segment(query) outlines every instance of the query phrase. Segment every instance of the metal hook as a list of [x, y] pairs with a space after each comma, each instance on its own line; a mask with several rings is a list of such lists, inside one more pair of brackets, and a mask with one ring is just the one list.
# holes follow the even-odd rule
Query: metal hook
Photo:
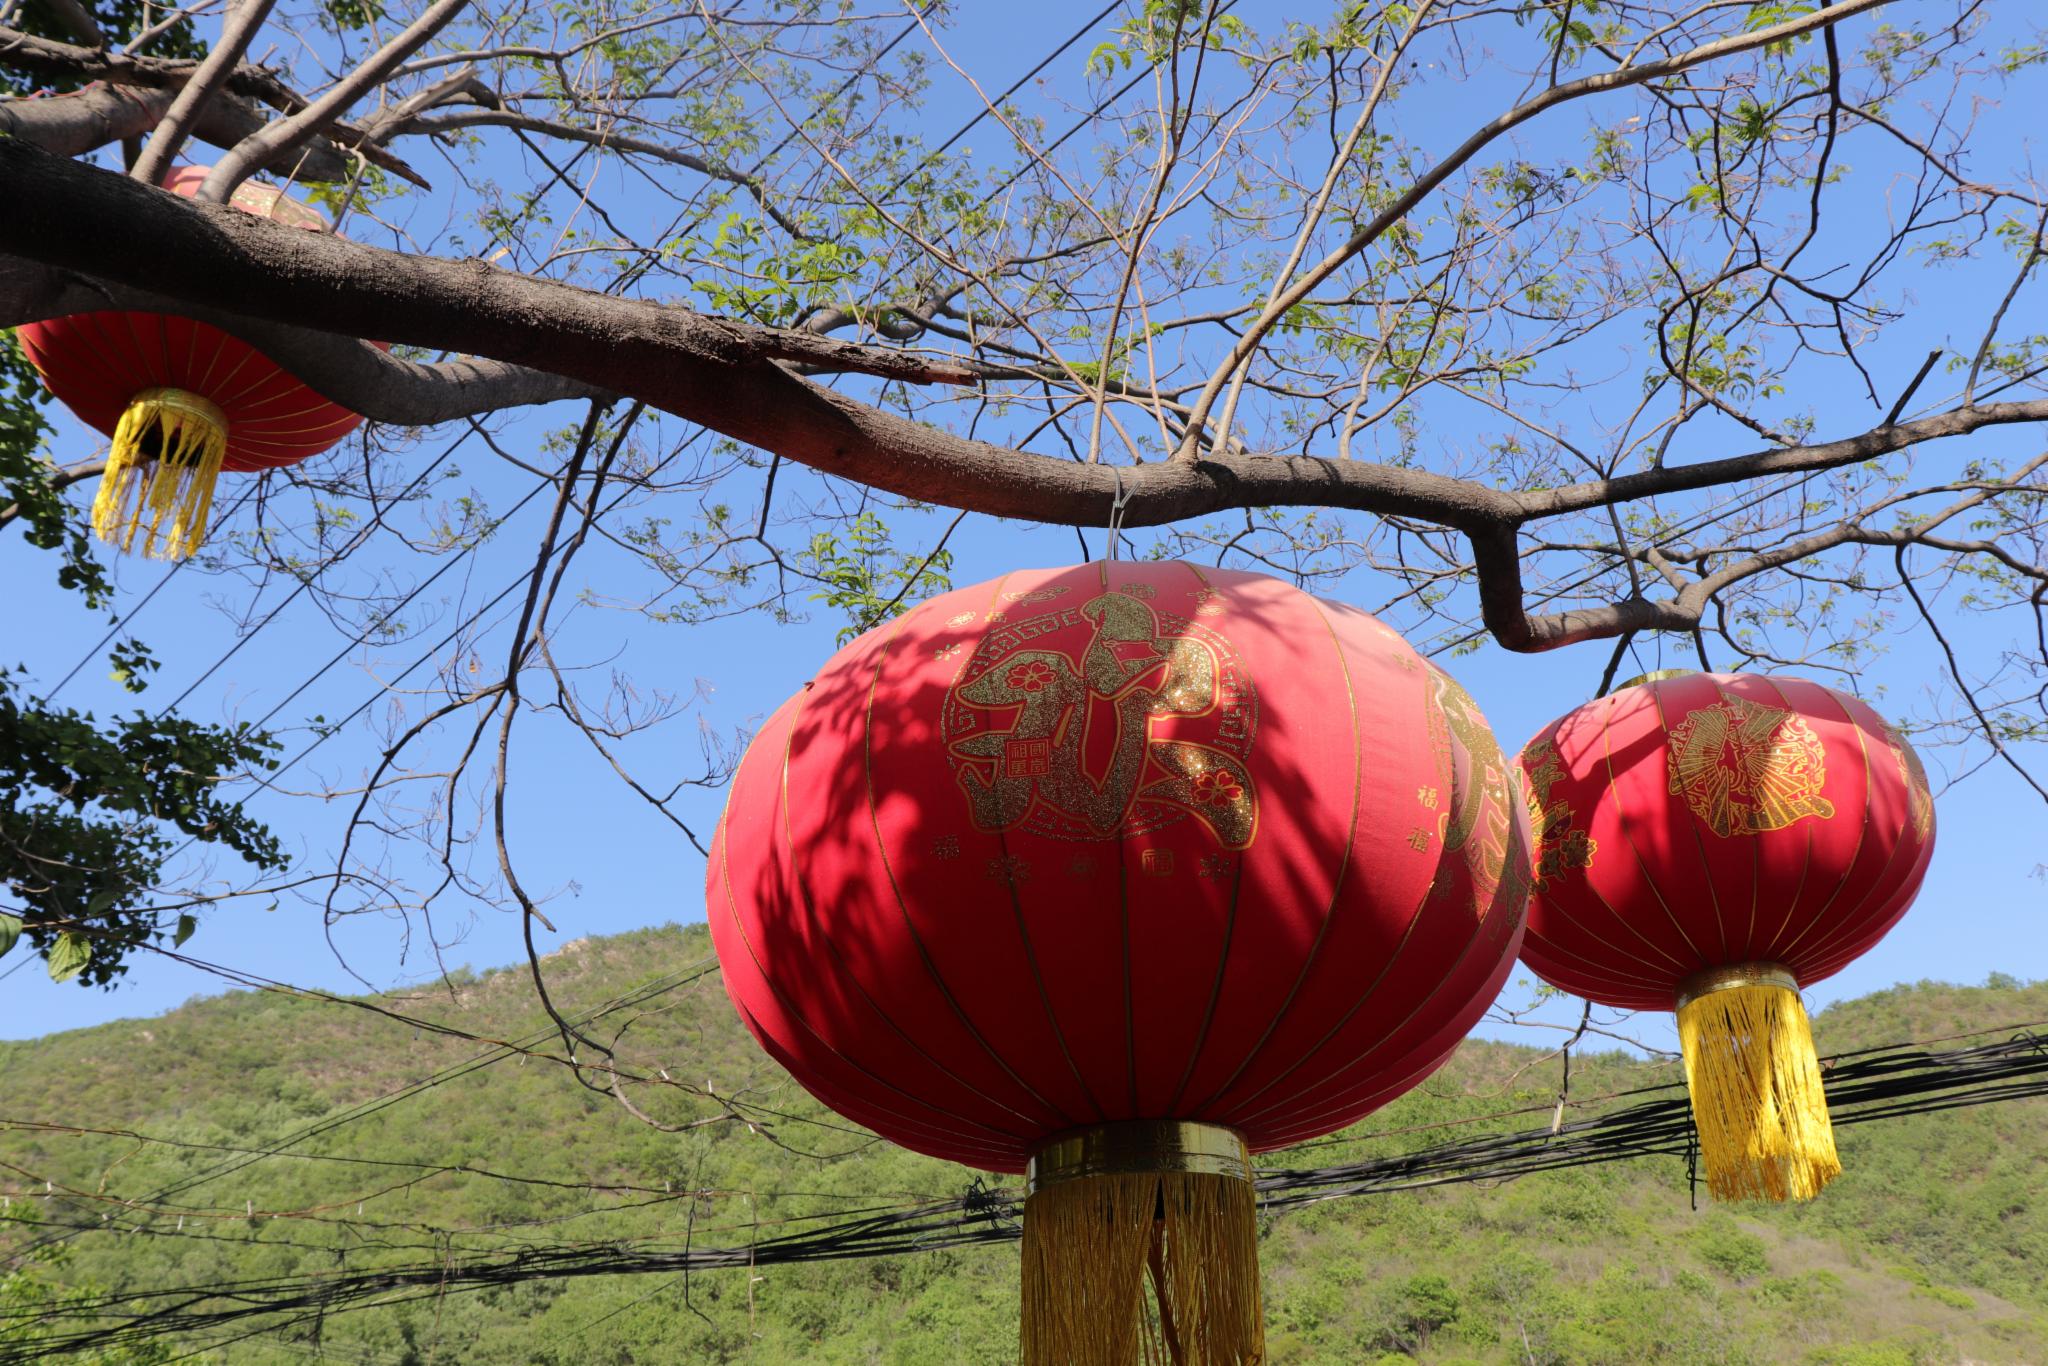
[[1118, 558], [1118, 548], [1124, 511], [1129, 496], [1122, 480], [1120, 466], [1112, 465], [1111, 469], [1115, 482], [1115, 495], [1110, 511], [1108, 526], [1108, 546], [1106, 558], [1113, 561]]

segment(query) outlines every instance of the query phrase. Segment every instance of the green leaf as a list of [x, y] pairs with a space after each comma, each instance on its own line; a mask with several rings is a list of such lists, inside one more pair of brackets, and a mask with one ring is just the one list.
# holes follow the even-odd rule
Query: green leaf
[[196, 918], [188, 913], [179, 916], [173, 938], [173, 948], [180, 947], [192, 936], [196, 929]]
[[0, 957], [4, 957], [12, 948], [21, 934], [23, 923], [20, 917], [10, 913], [0, 912]]
[[47, 968], [51, 981], [59, 983], [66, 982], [79, 975], [90, 962], [93, 952], [92, 941], [74, 930], [61, 933], [48, 953]]

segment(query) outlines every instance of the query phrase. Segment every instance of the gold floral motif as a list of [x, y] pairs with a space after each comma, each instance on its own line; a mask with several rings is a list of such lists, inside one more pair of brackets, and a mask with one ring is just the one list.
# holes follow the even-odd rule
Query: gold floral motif
[[1819, 795], [1825, 783], [1824, 746], [1808, 722], [1790, 711], [1740, 699], [1727, 697], [1685, 715], [1671, 731], [1668, 751], [1669, 793], [1683, 796], [1692, 812], [1717, 836], [1751, 835], [1784, 828], [1806, 817], [1832, 818], [1834, 803]]
[[1553, 740], [1538, 737], [1525, 748], [1519, 760], [1524, 773], [1523, 794], [1529, 812], [1536, 853], [1533, 881], [1538, 890], [1570, 870], [1590, 868], [1598, 851], [1598, 843], [1586, 831], [1575, 828], [1576, 816], [1565, 799], [1551, 797], [1554, 786], [1566, 775]]
[[[1489, 906], [1512, 862], [1519, 880], [1527, 869], [1513, 820], [1514, 803], [1520, 801], [1506, 756], [1470, 694], [1445, 671], [1430, 666], [1436, 680], [1436, 700], [1446, 726], [1467, 757], [1470, 779], [1466, 786], [1453, 788], [1454, 807], [1439, 816], [1439, 831], [1446, 854], [1462, 850], [1477, 840], [1469, 859], [1481, 907]], [[1430, 787], [1422, 804], [1436, 810], [1439, 793]]]
[[1909, 819], [1918, 838], [1924, 842], [1933, 828], [1934, 808], [1930, 786], [1923, 764], [1903, 734], [1888, 722], [1884, 728], [1901, 776], [1908, 789]]
[[[1162, 612], [1122, 590], [1006, 625], [985, 637], [943, 704], [940, 733], [952, 737], [948, 751], [978, 830], [997, 832], [1022, 827], [1053, 838], [1097, 840], [1140, 836], [1193, 815], [1229, 850], [1248, 847], [1256, 830], [1257, 794], [1248, 763], [1256, 716], [1256, 694], [1226, 641], [1207, 627]], [[970, 729], [966, 719], [977, 715], [986, 725]]]
[[977, 614], [972, 611], [964, 611], [948, 619], [947, 625], [957, 627], [966, 625], [975, 621]]
[[1005, 855], [988, 860], [986, 869], [988, 877], [992, 880], [1009, 883], [1020, 883], [1028, 879], [1031, 871], [1028, 861], [1017, 855]]
[[1062, 585], [1035, 590], [1006, 592], [1002, 596], [1005, 601], [1024, 604], [1035, 603], [1055, 600], [1071, 591], [1070, 586]]

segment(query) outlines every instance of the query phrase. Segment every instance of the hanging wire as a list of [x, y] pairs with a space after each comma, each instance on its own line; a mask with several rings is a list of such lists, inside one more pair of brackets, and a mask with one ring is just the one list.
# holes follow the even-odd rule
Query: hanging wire
[[[825, 1225], [724, 1247], [638, 1248], [620, 1240], [578, 1246], [522, 1247], [464, 1257], [444, 1256], [359, 1272], [260, 1278], [78, 1298], [33, 1313], [41, 1323], [76, 1322], [79, 1328], [47, 1334], [32, 1346], [0, 1347], [0, 1366], [60, 1353], [99, 1351], [167, 1338], [272, 1331], [315, 1317], [527, 1282], [621, 1275], [675, 1273], [871, 1257], [1013, 1241], [1021, 1228], [1022, 1193], [977, 1182], [957, 1198], [904, 1207], [874, 1207]], [[1261, 1209], [1271, 1215], [1330, 1200], [1455, 1184], [1505, 1181], [1539, 1172], [1660, 1156], [1684, 1159], [1693, 1141], [1690, 1107], [1680, 1082], [1643, 1090], [1665, 1095], [1571, 1123], [1527, 1129], [1323, 1168], [1262, 1168], [1258, 1184]], [[1836, 1055], [1826, 1060], [1831, 1116], [1842, 1127], [2048, 1095], [2048, 1034], [2021, 1029], [1993, 1042], [1934, 1053], [1911, 1043]], [[24, 1315], [0, 1312], [0, 1325]]]

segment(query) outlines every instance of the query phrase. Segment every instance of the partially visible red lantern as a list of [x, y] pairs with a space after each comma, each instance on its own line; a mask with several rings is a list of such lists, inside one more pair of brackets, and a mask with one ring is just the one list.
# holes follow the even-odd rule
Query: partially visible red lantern
[[[1353, 1121], [1432, 1071], [1484, 1011], [1511, 967], [1521, 935], [1529, 840], [1511, 769], [1465, 692], [1370, 616], [1260, 576], [1168, 563], [1105, 563], [1019, 574], [936, 598], [848, 645], [764, 724], [738, 770], [710, 861], [707, 910], [730, 996], [761, 1044], [827, 1105], [908, 1148], [1001, 1172], [1026, 1172], [1024, 1360], [1031, 1364], [1132, 1360], [1147, 1328], [1177, 1335], [1188, 1361], [1253, 1362], [1261, 1353], [1250, 1153], [1328, 1132]], [[1157, 1317], [1142, 1310], [1148, 1268]]]
[[1857, 697], [1793, 677], [1672, 672], [1626, 686], [1561, 718], [1532, 740], [1520, 756], [1536, 836], [1536, 886], [1522, 958], [1544, 981], [1607, 1006], [1677, 1011], [1704, 1167], [1716, 1198], [1810, 1198], [1840, 1170], [1800, 988], [1826, 978], [1875, 945], [1917, 895], [1934, 847], [1934, 807], [1921, 764], [1903, 737]]
[[[25, 324], [17, 330], [24, 351], [53, 394], [83, 422], [112, 438], [110, 455], [93, 506], [95, 533], [127, 550], [140, 534], [146, 554], [181, 559], [203, 542], [215, 480], [221, 471], [256, 471], [296, 463], [328, 449], [359, 425], [362, 417], [320, 396], [253, 347], [207, 324], [175, 315], [104, 310]], [[328, 223], [318, 212], [265, 185], [244, 182], [231, 197], [234, 208], [292, 226], [324, 232]], [[203, 182], [209, 168], [185, 165], [170, 173], [163, 188], [191, 198]]]

